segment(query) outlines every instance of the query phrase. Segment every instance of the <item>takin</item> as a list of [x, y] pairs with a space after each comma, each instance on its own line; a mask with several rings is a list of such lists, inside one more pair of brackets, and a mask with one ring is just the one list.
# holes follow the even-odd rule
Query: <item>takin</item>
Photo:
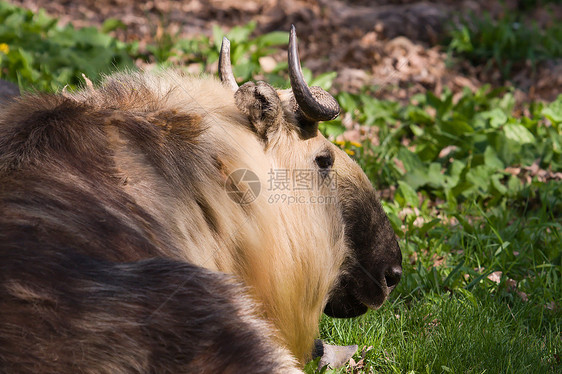
[[369, 180], [357, 164], [318, 132], [318, 122], [335, 118], [340, 113], [337, 101], [320, 87], [308, 87], [302, 75], [294, 26], [290, 35], [288, 60], [291, 89], [277, 90], [265, 82], [251, 82], [238, 86], [232, 73], [228, 40], [223, 41], [219, 65], [220, 80], [186, 76], [176, 71], [118, 73], [107, 78], [99, 88], [89, 86], [75, 93], [25, 95], [5, 105], [0, 112], [0, 373], [42, 373], [298, 373], [312, 352], [322, 312], [335, 317], [355, 317], [381, 305], [400, 279], [402, 257], [394, 233]]

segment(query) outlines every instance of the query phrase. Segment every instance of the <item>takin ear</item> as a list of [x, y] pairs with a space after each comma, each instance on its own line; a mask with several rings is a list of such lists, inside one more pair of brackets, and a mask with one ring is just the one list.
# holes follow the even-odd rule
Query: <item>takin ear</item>
[[274, 88], [263, 81], [257, 82], [249, 82], [244, 84], [236, 91], [234, 96], [236, 105], [241, 112], [247, 115], [257, 135], [265, 140], [269, 139], [269, 135], [277, 130], [283, 120], [283, 109], [281, 101], [278, 94]]

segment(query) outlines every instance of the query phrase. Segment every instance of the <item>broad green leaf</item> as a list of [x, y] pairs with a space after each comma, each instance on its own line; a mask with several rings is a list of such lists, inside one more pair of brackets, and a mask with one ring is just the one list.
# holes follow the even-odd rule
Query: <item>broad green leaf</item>
[[502, 109], [496, 108], [489, 111], [485, 111], [480, 113], [480, 116], [490, 121], [490, 126], [493, 128], [497, 128], [506, 123], [506, 122], [508, 118]]
[[449, 190], [457, 186], [460, 180], [462, 171], [466, 168], [466, 163], [462, 161], [458, 160], [454, 160], [449, 167], [447, 173], [444, 177], [444, 185], [447, 190]]
[[465, 121], [456, 119], [445, 121], [438, 121], [439, 126], [443, 131], [456, 136], [459, 137], [468, 133], [474, 132], [473, 128]]
[[409, 119], [415, 123], [420, 124], [432, 124], [434, 120], [432, 116], [431, 116], [424, 110], [418, 107], [413, 106], [409, 106], [406, 111], [406, 115]]
[[78, 43], [82, 43], [86, 45], [98, 46], [106, 48], [109, 46], [113, 39], [108, 35], [100, 33], [94, 27], [89, 27], [76, 30], [74, 35], [73, 40]]
[[250, 61], [246, 61], [248, 62], [238, 63], [237, 65], [233, 66], [233, 70], [234, 76], [239, 78], [245, 81], [246, 80], [250, 79], [253, 71], [256, 70], [257, 66], [252, 62]]
[[420, 169], [415, 169], [409, 172], [404, 175], [404, 181], [408, 184], [415, 190], [416, 190], [428, 183], [428, 179], [427, 170], [424, 168]]
[[309, 86], [318, 86], [322, 88], [327, 91], [328, 90], [332, 87], [333, 80], [334, 80], [337, 75], [337, 72], [326, 72], [328, 73], [321, 74], [317, 76], [309, 82]]
[[262, 46], [283, 45], [287, 45], [289, 40], [289, 33], [287, 32], [277, 31], [275, 32], [271, 32], [262, 36], [258, 38], [258, 43]]
[[104, 21], [104, 22], [101, 28], [101, 32], [107, 33], [113, 31], [117, 29], [125, 29], [126, 25], [120, 20], [115, 18], [109, 18]]
[[327, 136], [333, 138], [335, 138], [345, 132], [345, 127], [342, 125], [341, 120], [336, 119], [336, 120], [320, 122], [319, 125], [319, 129]]
[[493, 171], [493, 169], [485, 165], [480, 165], [470, 169], [466, 174], [466, 178], [467, 182], [471, 183], [473, 188], [481, 189], [483, 192], [487, 192], [490, 184], [490, 176]]
[[366, 117], [365, 124], [368, 125], [372, 125], [377, 124], [377, 120], [381, 120], [385, 123], [389, 123], [393, 121], [393, 116], [396, 108], [395, 105], [397, 104], [386, 101], [379, 100], [366, 95], [361, 95], [360, 99], [363, 104], [363, 110]]
[[343, 92], [339, 94], [338, 93], [337, 98], [339, 104], [343, 111], [353, 114], [354, 111], [357, 107], [357, 102], [355, 98], [350, 94], [346, 92]]
[[504, 169], [504, 165], [502, 161], [498, 158], [497, 154], [494, 149], [490, 146], [487, 146], [485, 151], [484, 154], [484, 164], [488, 166], [495, 169]]
[[427, 104], [436, 109], [438, 109], [442, 104], [442, 103], [441, 99], [436, 96], [433, 92], [429, 91], [427, 91], [426, 96], [426, 100]]
[[553, 102], [551, 103], [542, 110], [542, 114], [555, 124], [562, 123], [562, 95], [559, 95], [557, 99]]
[[223, 30], [218, 25], [214, 24], [212, 28], [212, 31], [214, 43], [217, 47], [219, 49], [222, 43], [222, 40], [225, 35]]
[[507, 193], [511, 196], [515, 196], [521, 189], [523, 185], [519, 178], [515, 176], [511, 175], [508, 180], [507, 185]]
[[253, 31], [257, 25], [255, 21], [252, 21], [247, 24], [243, 26], [236, 26], [229, 31], [228, 35], [229, 38], [232, 43], [244, 43], [248, 41], [250, 35]]
[[516, 102], [514, 95], [510, 92], [508, 92], [504, 94], [504, 95], [499, 101], [498, 105], [504, 112], [505, 113], [510, 113], [512, 112]]
[[419, 170], [424, 169], [424, 165], [416, 154], [410, 151], [406, 148], [400, 148], [397, 157], [403, 164], [407, 172], [411, 172], [415, 170]]
[[438, 163], [431, 163], [429, 166], [427, 173], [428, 181], [427, 183], [432, 186], [437, 188], [442, 187], [445, 185], [445, 177], [442, 171], [441, 165]]
[[426, 142], [423, 143], [416, 148], [416, 153], [423, 162], [429, 162], [433, 161], [437, 158], [441, 148], [436, 145], [437, 144]]
[[490, 177], [491, 183], [491, 185], [502, 195], [504, 195], [508, 192], [508, 188], [504, 186], [501, 182], [502, 177], [504, 176], [499, 174], [495, 174]]
[[406, 182], [402, 181], [398, 181], [399, 186], [397, 192], [402, 197], [404, 201], [405, 202], [401, 205], [408, 205], [414, 207], [420, 206], [419, 205], [419, 199], [415, 190], [409, 185]]
[[531, 143], [535, 141], [535, 138], [532, 133], [523, 126], [519, 124], [515, 123], [508, 123], [503, 128], [505, 136], [509, 139], [514, 141], [520, 144]]
[[250, 60], [246, 57], [243, 56], [248, 52], [249, 47], [247, 46], [249, 45], [242, 44], [232, 45], [231, 43], [231, 61], [233, 65], [233, 69], [235, 69], [238, 64], [245, 63]]
[[310, 82], [313, 78], [313, 76], [311, 70], [305, 67], [303, 67], [302, 69], [304, 80], [305, 78], [305, 82]]
[[409, 128], [415, 136], [421, 137], [422, 136], [426, 133], [425, 132], [423, 128], [419, 126], [414, 124], [410, 124]]

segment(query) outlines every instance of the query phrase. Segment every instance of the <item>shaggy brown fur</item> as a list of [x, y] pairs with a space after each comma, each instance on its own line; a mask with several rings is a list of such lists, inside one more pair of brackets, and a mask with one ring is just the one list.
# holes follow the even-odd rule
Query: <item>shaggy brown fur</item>
[[[0, 366], [8, 372], [292, 372], [295, 364], [286, 348], [302, 363], [310, 355], [320, 316], [327, 302], [339, 316], [357, 315], [367, 307], [379, 307], [395, 284], [388, 270], [400, 266], [401, 256], [392, 231], [366, 176], [344, 153], [308, 127], [305, 131], [290, 110], [291, 92], [277, 92], [265, 84], [242, 86], [235, 96], [214, 79], [190, 78], [169, 71], [158, 76], [142, 73], [120, 74], [111, 77], [99, 88], [63, 96], [28, 96], [14, 103], [0, 117]], [[318, 184], [312, 190], [285, 192], [292, 197], [304, 197], [308, 203], [290, 205], [271, 201], [276, 191], [266, 189], [272, 170], [287, 170], [290, 178], [299, 170], [315, 170], [320, 181], [330, 172], [338, 175], [338, 189]], [[224, 189], [228, 175], [238, 169], [251, 169], [261, 180], [262, 192], [252, 204], [241, 205], [230, 199]], [[321, 204], [309, 203], [319, 196], [332, 203]], [[241, 183], [241, 193], [249, 187]]]

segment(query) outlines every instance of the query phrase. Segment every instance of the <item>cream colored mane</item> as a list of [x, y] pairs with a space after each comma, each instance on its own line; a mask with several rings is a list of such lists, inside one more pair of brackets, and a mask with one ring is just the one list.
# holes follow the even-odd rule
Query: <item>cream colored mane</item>
[[[255, 134], [248, 120], [235, 106], [233, 93], [215, 79], [187, 77], [175, 72], [166, 71], [155, 75], [147, 73], [120, 74], [110, 77], [101, 89], [90, 89], [70, 95], [73, 99], [101, 107], [112, 105], [144, 115], [161, 111], [170, 111], [198, 116], [205, 129], [195, 141], [208, 145], [208, 159], [189, 169], [191, 174], [184, 177], [191, 182], [184, 188], [164, 180], [138, 148], [111, 126], [107, 130], [115, 155], [115, 161], [128, 183], [122, 188], [166, 226], [179, 252], [165, 254], [209, 269], [234, 274], [248, 287], [250, 293], [262, 307], [264, 316], [274, 324], [281, 342], [302, 362], [308, 355], [318, 328], [318, 323], [330, 290], [339, 274], [346, 254], [342, 219], [334, 204], [289, 204], [271, 200], [276, 192], [269, 188], [272, 170], [289, 170], [290, 175], [297, 169], [308, 169], [311, 155], [320, 142], [327, 142], [322, 136], [306, 140], [300, 139], [296, 133], [281, 129], [266, 146]], [[261, 183], [261, 192], [255, 201], [245, 205], [238, 204], [226, 194], [225, 185], [228, 175], [238, 169], [249, 169], [257, 175]], [[316, 188], [308, 191], [283, 191], [292, 196], [334, 196], [334, 190]]]

